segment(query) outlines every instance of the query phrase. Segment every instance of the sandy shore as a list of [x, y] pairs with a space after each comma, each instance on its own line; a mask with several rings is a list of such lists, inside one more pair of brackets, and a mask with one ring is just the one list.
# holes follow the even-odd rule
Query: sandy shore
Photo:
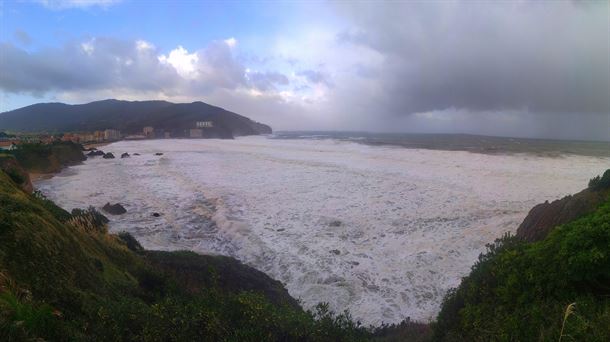
[[52, 178], [56, 173], [29, 173], [29, 175], [31, 182], [34, 182], [46, 179]]
[[112, 143], [113, 142], [101, 142], [99, 143], [93, 143], [85, 144], [82, 146], [86, 149], [94, 148], [98, 148], [104, 146], [105, 146]]

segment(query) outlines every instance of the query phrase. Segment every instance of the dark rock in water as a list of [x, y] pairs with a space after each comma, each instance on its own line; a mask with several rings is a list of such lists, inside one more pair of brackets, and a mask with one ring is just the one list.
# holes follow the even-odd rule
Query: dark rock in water
[[127, 212], [125, 208], [120, 204], [118, 203], [114, 204], [106, 203], [103, 207], [102, 209], [106, 212], [113, 215], [119, 215], [123, 214]]
[[91, 150], [90, 152], [85, 155], [90, 156], [103, 156], [105, 153], [103, 151], [99, 150]]
[[334, 227], [340, 227], [342, 224], [342, 222], [338, 220], [335, 220], [331, 222], [330, 221], [329, 226]]
[[137, 153], [133, 153], [134, 156], [138, 156], [141, 154]]
[[123, 153], [121, 156], [121, 158], [129, 158], [130, 157], [129, 153]]
[[162, 215], [159, 213], [155, 212], [151, 215], [155, 217], [159, 217]]
[[280, 228], [275, 231], [279, 232], [285, 231], [285, 228]]
[[336, 255], [340, 255], [340, 251], [336, 249], [332, 250], [329, 252], [332, 253]]
[[109, 153], [105, 153], [103, 156], [104, 159], [114, 159], [115, 157], [112, 153], [108, 152]]
[[157, 156], [160, 156], [164, 154], [162, 153], [158, 152], [154, 154]]

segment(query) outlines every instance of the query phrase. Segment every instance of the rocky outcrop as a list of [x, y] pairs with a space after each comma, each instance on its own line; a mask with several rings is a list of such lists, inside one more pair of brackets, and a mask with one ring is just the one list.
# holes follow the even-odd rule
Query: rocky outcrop
[[48, 144], [32, 143], [23, 143], [19, 144], [17, 149], [8, 152], [14, 156], [22, 167], [29, 172], [36, 173], [52, 173], [59, 172], [63, 167], [80, 163], [86, 159], [80, 144], [69, 142], [58, 142]]
[[21, 189], [29, 193], [33, 193], [33, 186], [30, 178], [28, 172], [24, 168], [20, 166], [15, 157], [8, 155], [4, 155], [0, 154], [0, 170], [4, 171]]
[[90, 156], [103, 156], [105, 153], [103, 151], [99, 150], [92, 150], [90, 151], [85, 155]]
[[118, 203], [114, 204], [106, 203], [103, 207], [102, 209], [106, 212], [112, 215], [120, 215], [126, 213], [127, 211], [122, 205]]
[[104, 159], [113, 159], [116, 157], [110, 152], [106, 153], [103, 156]]
[[122, 155], [121, 153], [121, 158], [129, 158], [130, 157], [129, 153], [123, 153]]
[[528, 242], [538, 241], [544, 239], [554, 227], [567, 223], [592, 212], [610, 196], [610, 189], [603, 189], [595, 191], [590, 189], [586, 189], [576, 194], [568, 196], [550, 203], [547, 201], [532, 208], [517, 230], [516, 236], [521, 239]]

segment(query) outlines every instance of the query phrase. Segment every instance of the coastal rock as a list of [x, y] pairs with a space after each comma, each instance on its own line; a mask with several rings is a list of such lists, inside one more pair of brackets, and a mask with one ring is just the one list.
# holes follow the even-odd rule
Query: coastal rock
[[122, 154], [121, 157], [122, 158], [129, 158], [130, 157], [129, 153], [126, 153], [126, 152]]
[[593, 191], [590, 189], [586, 189], [576, 194], [551, 202], [541, 203], [532, 208], [517, 230], [516, 237], [528, 242], [540, 241], [546, 237], [550, 232], [555, 227], [572, 221], [593, 211], [610, 196], [610, 189], [604, 189], [600, 191]]
[[118, 203], [114, 204], [106, 203], [103, 207], [102, 209], [106, 212], [112, 215], [119, 215], [123, 214], [127, 212], [125, 208], [120, 204]]
[[138, 156], [141, 154], [137, 153], [133, 153], [134, 156]]
[[162, 215], [159, 213], [155, 212], [151, 215], [154, 217], [159, 217]]
[[158, 152], [154, 154], [157, 156], [160, 156], [164, 154], [162, 153]]
[[103, 151], [99, 150], [95, 149], [97, 150], [92, 150], [85, 155], [89, 156], [104, 156], [105, 153]]
[[106, 153], [103, 156], [104, 159], [113, 159], [116, 157], [110, 152]]
[[330, 253], [332, 253], [336, 255], [340, 255], [341, 253], [339, 250], [335, 249], [331, 250]]

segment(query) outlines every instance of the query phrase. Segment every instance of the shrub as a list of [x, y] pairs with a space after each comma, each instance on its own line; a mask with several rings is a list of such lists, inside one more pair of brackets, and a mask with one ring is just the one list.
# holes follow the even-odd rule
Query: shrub
[[18, 296], [9, 291], [0, 292], [0, 335], [9, 341], [32, 340], [42, 337], [49, 338], [58, 338], [60, 334], [58, 320], [54, 317], [52, 308], [47, 304], [38, 305], [34, 304], [28, 296]]
[[118, 234], [118, 236], [127, 246], [130, 250], [137, 253], [141, 253], [144, 252], [144, 249], [138, 241], [130, 233], [126, 232], [123, 231]]
[[94, 231], [102, 233], [107, 233], [108, 229], [107, 224], [109, 222], [108, 218], [103, 215], [92, 206], [84, 210], [82, 209], [73, 209], [71, 213], [71, 218], [67, 222], [73, 226], [86, 231]]
[[591, 179], [590, 180], [588, 184], [588, 188], [594, 191], [597, 191], [610, 188], [610, 169], [607, 169], [601, 177], [599, 175]]

